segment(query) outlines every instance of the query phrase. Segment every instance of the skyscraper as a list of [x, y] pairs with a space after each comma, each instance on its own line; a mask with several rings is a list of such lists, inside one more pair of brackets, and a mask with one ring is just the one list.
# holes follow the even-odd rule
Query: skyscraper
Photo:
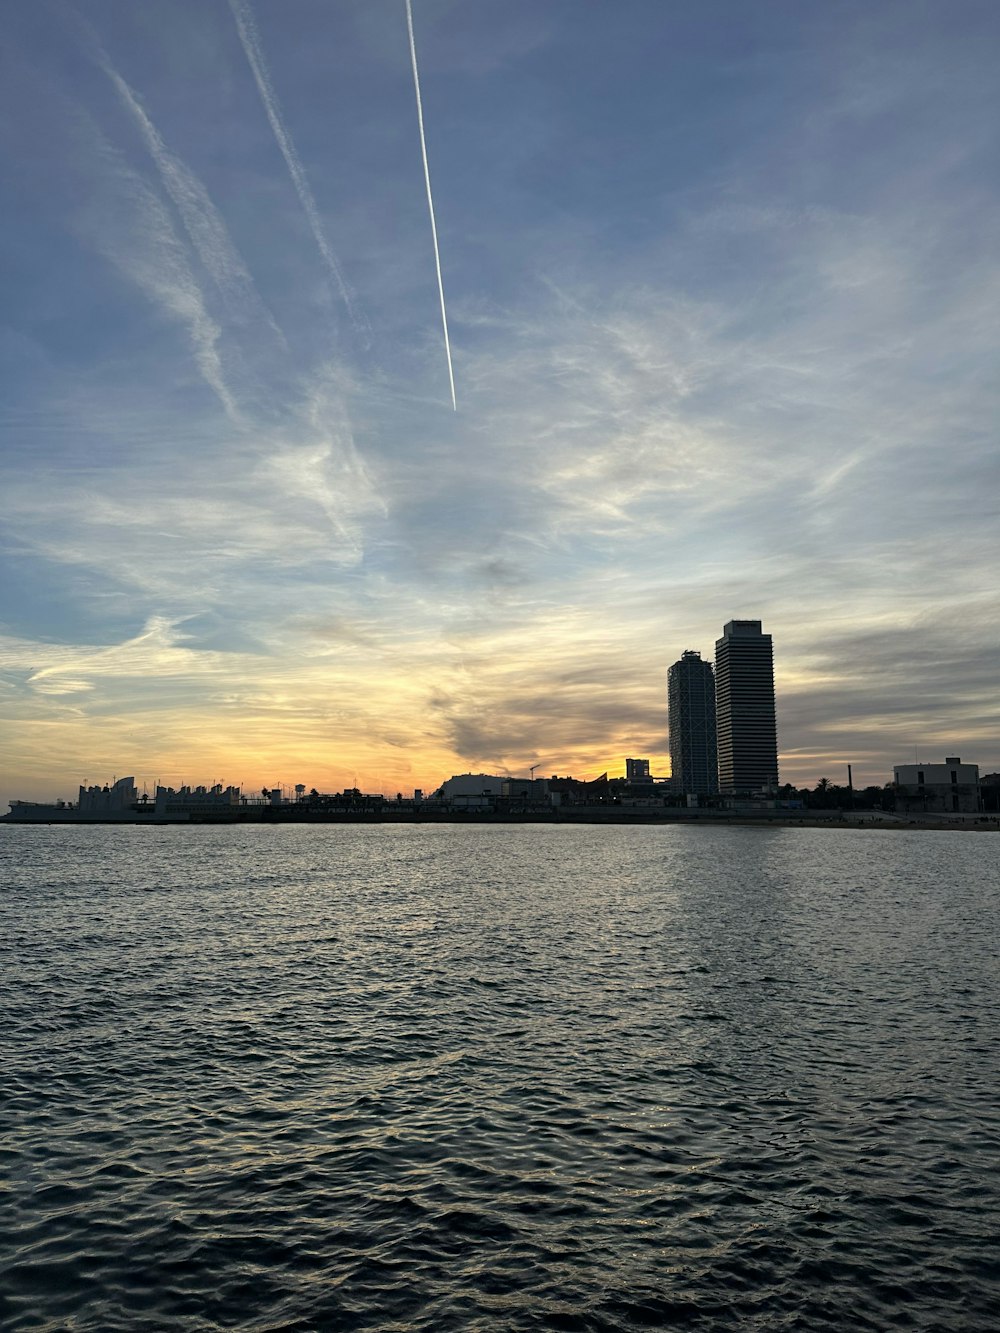
[[677, 789], [689, 794], [710, 794], [718, 791], [716, 755], [716, 704], [715, 683], [712, 666], [701, 659], [700, 652], [688, 650], [668, 669], [668, 706], [669, 744], [673, 782]]
[[716, 699], [719, 789], [725, 794], [778, 788], [778, 769], [772, 638], [762, 632], [761, 622], [756, 620], [732, 620], [725, 625], [722, 638], [716, 642]]

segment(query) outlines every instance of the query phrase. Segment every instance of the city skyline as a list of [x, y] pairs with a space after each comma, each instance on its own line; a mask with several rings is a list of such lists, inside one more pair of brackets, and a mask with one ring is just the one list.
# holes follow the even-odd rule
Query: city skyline
[[0, 143], [9, 203], [0, 225], [5, 294], [0, 421], [0, 807], [113, 773], [261, 787], [305, 776], [324, 789], [412, 790], [463, 770], [596, 773], [632, 754], [668, 771], [664, 670], [689, 645], [708, 655], [719, 625], [759, 617], [776, 640], [781, 780], [880, 782], [910, 756], [963, 754], [986, 771], [1000, 769], [1000, 716], [995, 663], [1000, 607], [991, 557], [996, 533], [996, 141], [1000, 13], [980, 3], [749, 7], [724, 0], [679, 13], [647, 0], [582, 10], [567, 0], [411, 4], [459, 411], [452, 411], [403, 0], [331, 7], [316, 0], [176, 0], [167, 7], [8, 5]]

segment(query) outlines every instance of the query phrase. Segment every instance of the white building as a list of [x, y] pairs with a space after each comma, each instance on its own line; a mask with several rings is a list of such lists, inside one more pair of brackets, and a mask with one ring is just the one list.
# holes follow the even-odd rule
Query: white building
[[106, 785], [102, 788], [96, 785], [88, 787], [80, 786], [78, 797], [78, 809], [81, 814], [102, 815], [127, 812], [131, 810], [138, 797], [133, 776], [118, 779], [110, 788]]
[[894, 784], [896, 791], [897, 810], [919, 813], [975, 813], [981, 809], [979, 768], [977, 764], [965, 764], [957, 757], [946, 757], [942, 764], [911, 764], [894, 766]]
[[433, 798], [454, 810], [490, 810], [494, 808], [497, 800], [503, 793], [505, 777], [493, 775], [468, 773], [454, 776], [444, 782]]
[[212, 787], [198, 786], [193, 789], [185, 785], [177, 789], [160, 786], [156, 787], [155, 804], [155, 813], [158, 817], [187, 818], [194, 816], [217, 817], [221, 815], [231, 815], [241, 804], [241, 788], [229, 786], [224, 789], [220, 783]]
[[440, 795], [442, 800], [447, 801], [459, 797], [465, 798], [486, 796], [497, 797], [502, 794], [503, 784], [507, 780], [503, 777], [483, 774], [464, 774], [453, 776], [442, 784]]

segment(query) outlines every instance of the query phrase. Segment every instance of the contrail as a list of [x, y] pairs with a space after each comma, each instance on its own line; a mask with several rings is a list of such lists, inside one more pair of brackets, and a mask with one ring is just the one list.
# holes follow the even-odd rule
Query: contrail
[[358, 332], [366, 332], [354, 309], [350, 293], [323, 230], [317, 206], [301, 162], [283, 121], [279, 104], [270, 79], [253, 14], [245, 0], [229, 0], [229, 6], [235, 20], [243, 49], [251, 68], [267, 116], [322, 258], [334, 280]]
[[410, 49], [417, 106], [419, 130], [437, 276], [445, 347], [453, 408], [457, 411], [456, 395], [441, 266], [425, 136], [411, 4], [411, 0], [405, 0]]

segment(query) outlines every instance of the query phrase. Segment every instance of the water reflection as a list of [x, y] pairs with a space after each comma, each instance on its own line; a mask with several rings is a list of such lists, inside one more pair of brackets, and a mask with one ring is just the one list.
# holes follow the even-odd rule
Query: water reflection
[[680, 1320], [701, 1327], [988, 1327], [998, 1122], [993, 1091], [1000, 1069], [994, 928], [999, 841], [942, 833], [639, 828], [171, 829], [5, 829], [1, 853], [10, 866], [4, 1031], [18, 1038], [6, 1069], [5, 1230], [11, 1238], [6, 1323], [112, 1329], [180, 1320], [184, 1326], [490, 1328], [667, 1326]]

